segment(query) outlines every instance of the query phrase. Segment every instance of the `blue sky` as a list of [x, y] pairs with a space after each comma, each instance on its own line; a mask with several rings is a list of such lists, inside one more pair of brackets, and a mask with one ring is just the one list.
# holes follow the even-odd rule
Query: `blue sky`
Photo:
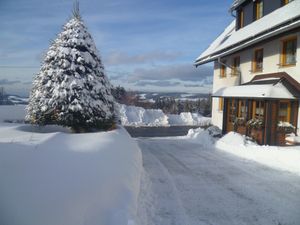
[[[140, 0], [80, 0], [81, 13], [86, 25], [93, 37], [101, 56], [109, 78], [114, 85], [122, 85], [130, 90], [161, 91], [211, 92], [212, 70], [211, 64], [195, 69], [192, 63], [224, 29], [234, 18], [227, 12], [232, 0], [156, 0], [152, 1]], [[71, 15], [73, 1], [67, 0], [0, 0], [0, 86], [4, 86], [7, 92], [23, 95], [28, 95], [33, 77], [38, 71], [44, 55], [48, 48], [51, 40], [61, 31], [62, 25], [66, 23]]]

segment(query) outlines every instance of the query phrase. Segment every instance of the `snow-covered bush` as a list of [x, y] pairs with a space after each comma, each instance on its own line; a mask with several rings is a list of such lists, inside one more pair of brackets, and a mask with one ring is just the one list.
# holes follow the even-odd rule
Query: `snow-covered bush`
[[246, 125], [250, 128], [258, 129], [262, 129], [264, 126], [264, 121], [262, 119], [252, 118], [254, 119], [249, 119], [251, 120], [247, 121]]
[[277, 130], [285, 133], [291, 133], [295, 132], [295, 127], [291, 124], [289, 122], [279, 121], [277, 125]]
[[53, 42], [50, 47], [44, 59], [42, 66], [33, 83], [26, 118], [30, 123], [42, 125], [49, 124], [56, 124], [71, 127], [77, 130], [81, 129], [100, 128], [107, 129], [113, 125], [115, 116], [114, 109], [114, 99], [111, 93], [111, 86], [107, 78], [104, 73], [104, 68], [94, 42], [83, 22], [78, 9], [73, 12], [74, 16], [64, 25], [63, 30]]

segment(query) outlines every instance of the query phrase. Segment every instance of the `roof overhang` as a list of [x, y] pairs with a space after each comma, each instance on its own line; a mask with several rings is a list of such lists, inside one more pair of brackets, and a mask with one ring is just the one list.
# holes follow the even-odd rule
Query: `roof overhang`
[[296, 99], [283, 84], [279, 83], [275, 85], [271, 84], [257, 85], [245, 85], [228, 87], [222, 88], [217, 91], [213, 93], [212, 97], [235, 98], [239, 98], [260, 99]]
[[241, 86], [224, 87], [220, 89], [213, 93], [212, 97], [236, 98], [265, 99], [300, 99], [300, 84], [294, 79], [285, 72], [281, 72], [277, 73], [265, 74], [255, 76], [250, 82], [240, 85]]
[[195, 60], [194, 65], [197, 66], [210, 62], [217, 60], [219, 58], [227, 56], [250, 47], [256, 44], [271, 38], [275, 36], [283, 34], [291, 30], [300, 29], [300, 16], [299, 12], [300, 8], [300, 1], [293, 1], [287, 5], [278, 9], [256, 21], [238, 30], [235, 30], [235, 21], [233, 21], [215, 41]]
[[262, 33], [255, 36], [252, 36], [248, 39], [244, 41], [240, 42], [237, 43], [223, 50], [216, 52], [215, 53], [202, 58], [198, 58], [195, 62], [194, 64], [196, 67], [216, 60], [218, 59], [242, 50], [253, 45], [270, 38], [271, 37], [272, 37], [296, 28], [300, 26], [300, 17], [298, 17], [297, 20], [293, 21], [289, 21], [289, 23], [284, 26], [279, 27], [271, 31], [267, 30], [269, 31]]

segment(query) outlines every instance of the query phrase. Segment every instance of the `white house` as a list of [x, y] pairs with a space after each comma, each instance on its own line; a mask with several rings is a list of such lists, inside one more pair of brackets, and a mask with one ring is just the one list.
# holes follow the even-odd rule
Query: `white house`
[[214, 62], [213, 95], [212, 120], [213, 124], [218, 126], [226, 133], [233, 130], [254, 137], [259, 143], [272, 145], [283, 144], [285, 135], [290, 130], [296, 132], [300, 124], [299, 105], [300, 89], [300, 0], [234, 0], [230, 10], [235, 19], [213, 43], [195, 60], [196, 67], [209, 62]]

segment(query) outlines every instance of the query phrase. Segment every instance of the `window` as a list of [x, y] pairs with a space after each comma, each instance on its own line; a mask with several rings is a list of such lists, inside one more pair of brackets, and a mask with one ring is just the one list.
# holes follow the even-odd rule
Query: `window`
[[263, 1], [261, 0], [257, 0], [256, 2], [255, 0], [254, 7], [254, 20], [257, 20], [263, 17]]
[[243, 27], [244, 27], [244, 12], [241, 8], [237, 13], [237, 29], [239, 29]]
[[247, 119], [247, 115], [248, 111], [247, 104], [246, 100], [239, 100], [238, 116], [240, 118], [242, 118], [246, 120]]
[[294, 0], [282, 0], [282, 6], [283, 6], [293, 1]]
[[222, 111], [223, 111], [224, 99], [223, 98], [219, 98], [219, 109], [217, 110]]
[[295, 65], [296, 63], [296, 58], [297, 42], [297, 38], [295, 37], [293, 37], [282, 41], [282, 45], [281, 62], [281, 66], [288, 66]]
[[232, 62], [231, 75], [234, 76], [239, 75], [240, 73], [240, 57], [238, 56], [236, 57], [234, 57]]
[[220, 64], [220, 77], [222, 78], [226, 77], [226, 60], [222, 60]]
[[228, 120], [229, 123], [234, 123], [236, 116], [236, 100], [234, 99], [229, 99], [228, 105], [229, 107], [228, 106], [228, 111], [229, 115]]
[[252, 72], [261, 72], [263, 69], [263, 49], [256, 49], [254, 53], [254, 57], [252, 66], [253, 68], [252, 67]]
[[264, 101], [254, 101], [253, 103], [253, 107], [252, 118], [260, 119], [264, 119]]
[[291, 102], [287, 101], [281, 101], [279, 102], [278, 115], [278, 120], [281, 121], [286, 122], [290, 122], [291, 106]]

